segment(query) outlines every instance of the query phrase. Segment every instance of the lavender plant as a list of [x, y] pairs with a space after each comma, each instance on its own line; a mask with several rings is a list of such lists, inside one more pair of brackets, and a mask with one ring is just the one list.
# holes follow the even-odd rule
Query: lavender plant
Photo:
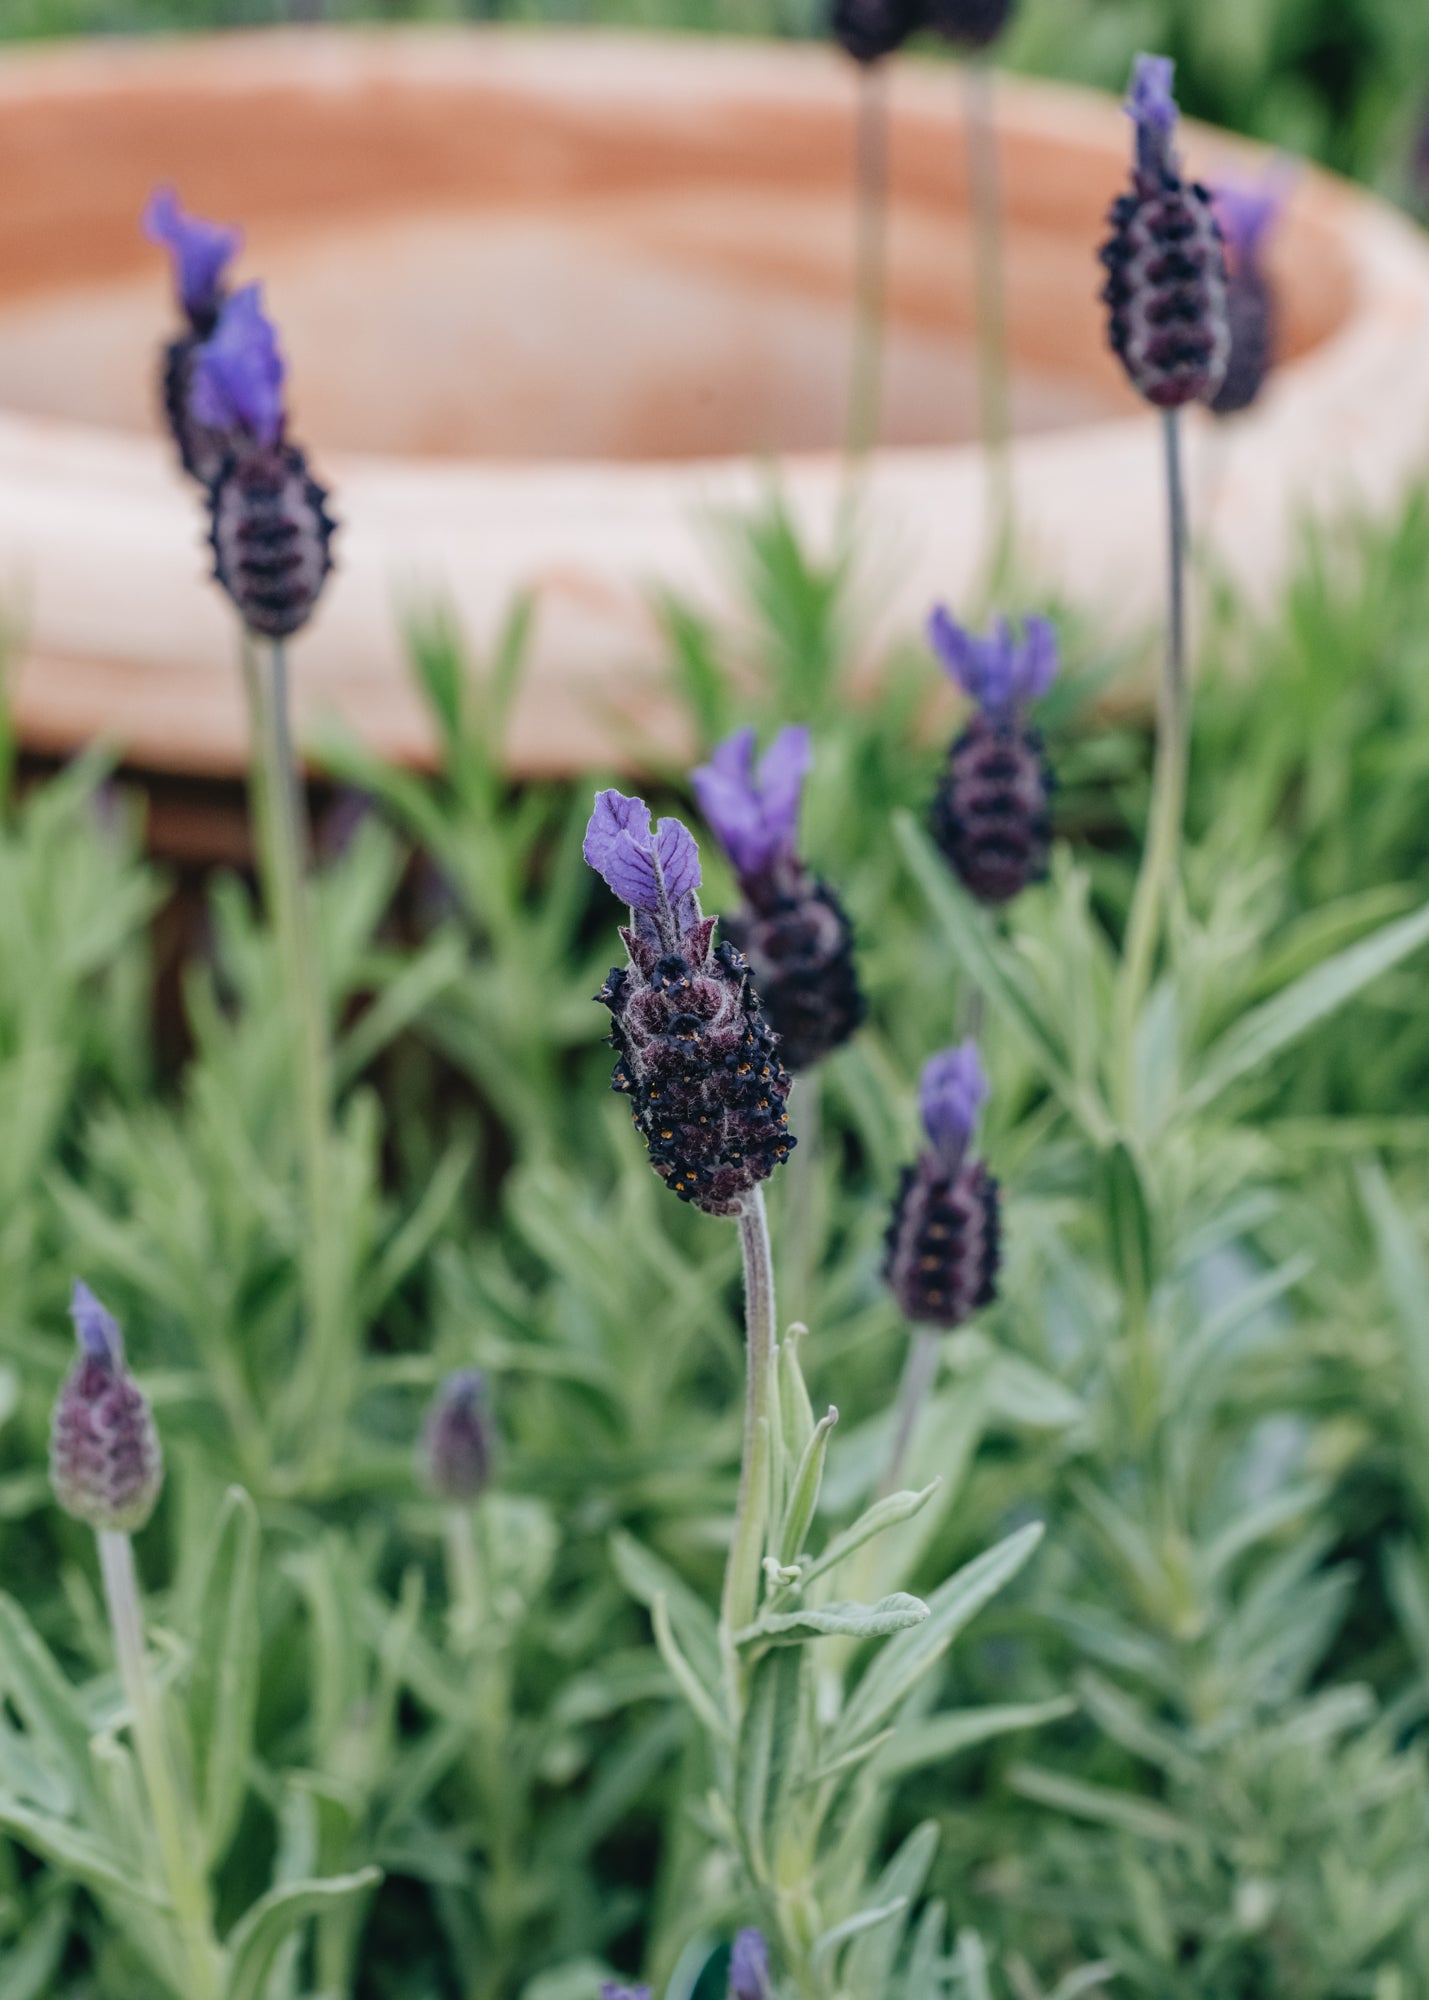
[[1226, 183], [1213, 188], [1213, 204], [1228, 254], [1227, 311], [1229, 344], [1225, 373], [1208, 406], [1218, 416], [1234, 415], [1250, 407], [1258, 398], [1274, 365], [1277, 331], [1274, 285], [1263, 264], [1266, 244], [1284, 208], [1286, 189], [1283, 176], [1268, 177], [1260, 187]]

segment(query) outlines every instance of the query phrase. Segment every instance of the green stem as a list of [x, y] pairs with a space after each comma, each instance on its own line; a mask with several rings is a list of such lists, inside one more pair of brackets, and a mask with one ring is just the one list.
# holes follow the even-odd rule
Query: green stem
[[901, 1490], [905, 1479], [907, 1459], [919, 1415], [934, 1385], [938, 1371], [940, 1336], [935, 1329], [918, 1325], [913, 1331], [897, 1401], [893, 1442], [880, 1490], [880, 1497]]
[[723, 1588], [721, 1618], [726, 1644], [755, 1618], [758, 1601], [761, 1559], [765, 1539], [770, 1445], [769, 1426], [769, 1378], [775, 1326], [775, 1307], [772, 1256], [762, 1187], [756, 1187], [744, 1197], [739, 1219], [745, 1285], [747, 1374], [743, 1458], [733, 1537]]
[[986, 481], [988, 517], [987, 593], [996, 602], [1006, 585], [1013, 535], [1013, 503], [1010, 460], [1011, 402], [998, 147], [994, 106], [994, 72], [988, 57], [979, 54], [964, 65], [964, 108], [972, 226], [980, 433]]
[[220, 2000], [223, 1982], [196, 1832], [186, 1821], [149, 1667], [130, 1536], [101, 1530], [98, 1539], [102, 1577], [121, 1679], [132, 1717], [134, 1737], [161, 1859], [188, 1972], [187, 2000]]
[[1165, 906], [1179, 867], [1189, 751], [1189, 708], [1187, 688], [1184, 585], [1186, 528], [1178, 410], [1162, 412], [1168, 501], [1168, 624], [1166, 662], [1158, 700], [1158, 729], [1148, 836], [1128, 923], [1118, 992], [1117, 1041], [1122, 1063], [1122, 1115], [1129, 1120], [1133, 1106], [1137, 1023], [1148, 986], [1156, 945], [1165, 921]]
[[883, 63], [860, 64], [857, 127], [854, 330], [844, 446], [850, 472], [857, 467], [877, 442], [880, 424], [886, 285], [888, 130], [886, 83]]
[[481, 1632], [485, 1594], [481, 1562], [476, 1540], [473, 1510], [470, 1505], [452, 1505], [445, 1509], [444, 1534], [452, 1637], [456, 1648], [463, 1653], [473, 1652]]

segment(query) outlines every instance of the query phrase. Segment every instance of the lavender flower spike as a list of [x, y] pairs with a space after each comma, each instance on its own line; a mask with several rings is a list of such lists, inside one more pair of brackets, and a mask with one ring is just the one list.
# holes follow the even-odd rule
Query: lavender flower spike
[[450, 1374], [440, 1386], [429, 1409], [423, 1429], [419, 1452], [419, 1469], [424, 1486], [437, 1498], [454, 1505], [475, 1503], [490, 1484], [495, 1444], [484, 1374], [472, 1368]]
[[977, 711], [953, 744], [930, 814], [933, 839], [972, 895], [988, 905], [1002, 905], [1047, 873], [1051, 836], [1050, 797], [1055, 786], [1040, 732], [1025, 721], [1025, 705], [1048, 691], [1058, 668], [1056, 631], [1044, 617], [1027, 617], [1019, 641], [1004, 618], [996, 620], [984, 637], [961, 627], [941, 605], [930, 616], [927, 635], [938, 661], [977, 706]]
[[53, 1415], [50, 1454], [51, 1481], [58, 1501], [65, 1511], [102, 1531], [131, 1534], [146, 1523], [161, 1491], [163, 1472], [161, 1449], [148, 1402], [126, 1367], [120, 1325], [86, 1286], [76, 1280], [71, 1309], [80, 1355], [62, 1387]]
[[865, 1008], [854, 961], [852, 927], [833, 889], [807, 869], [795, 849], [802, 785], [812, 761], [809, 730], [788, 726], [777, 734], [755, 769], [753, 730], [745, 729], [726, 740], [690, 777], [699, 803], [739, 878], [744, 905], [724, 922], [724, 933], [747, 955], [760, 999], [780, 1040], [781, 1055], [790, 1069], [801, 1073], [851, 1037], [863, 1020]]
[[169, 251], [179, 302], [195, 334], [202, 338], [212, 331], [225, 296], [227, 271], [242, 244], [241, 231], [185, 213], [173, 188], [165, 186], [153, 192], [143, 214], [142, 227], [148, 239]]
[[611, 1042], [618, 1054], [611, 1087], [630, 1098], [633, 1118], [650, 1152], [651, 1164], [680, 1197], [715, 1215], [737, 1215], [748, 1193], [771, 1173], [795, 1143], [787, 1133], [787, 1100], [792, 1080], [776, 1054], [776, 1037], [762, 1014], [744, 957], [729, 940], [713, 946], [717, 919], [703, 917], [697, 895], [701, 874], [697, 844], [679, 821], [664, 818], [653, 830], [645, 802], [609, 790], [598, 795], [582, 848], [587, 861], [631, 911], [631, 925], [622, 928], [629, 964], [611, 971], [597, 999], [612, 1012]]
[[986, 1094], [986, 1084], [974, 1044], [970, 1041], [932, 1057], [923, 1071], [919, 1098], [928, 1143], [915, 1164], [904, 1169], [885, 1240], [884, 1276], [909, 1321], [954, 1328], [995, 1297], [1001, 1237], [999, 1187], [981, 1160], [968, 1156], [978, 1112]]
[[772, 2000], [767, 1944], [762, 1932], [753, 1927], [743, 1929], [737, 1934], [732, 1947], [729, 1971], [729, 1987], [732, 2000]]
[[1218, 417], [1236, 414], [1255, 403], [1273, 366], [1276, 338], [1276, 302], [1272, 284], [1262, 261], [1266, 240], [1280, 217], [1289, 192], [1291, 176], [1283, 169], [1269, 171], [1258, 185], [1227, 183], [1212, 187], [1212, 203], [1228, 250], [1229, 272], [1227, 297], [1229, 352], [1225, 375], [1208, 405]]
[[1174, 143], [1178, 112], [1172, 90], [1173, 66], [1166, 57], [1138, 56], [1126, 107], [1137, 131], [1131, 190], [1116, 200], [1109, 215], [1113, 233], [1099, 254], [1109, 274], [1101, 296], [1109, 309], [1109, 340], [1137, 391], [1154, 406], [1167, 410], [1214, 395], [1224, 374], [1229, 350], [1225, 260], [1220, 234], [1205, 187], [1182, 181]]

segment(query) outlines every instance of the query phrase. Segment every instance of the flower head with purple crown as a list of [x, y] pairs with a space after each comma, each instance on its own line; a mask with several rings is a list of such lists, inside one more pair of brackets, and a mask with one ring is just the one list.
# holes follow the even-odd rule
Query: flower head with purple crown
[[227, 299], [212, 333], [195, 354], [189, 404], [196, 419], [209, 428], [271, 448], [280, 443], [285, 425], [284, 384], [286, 371], [275, 328], [263, 309], [261, 288], [255, 284], [244, 287]]
[[984, 636], [959, 625], [941, 605], [934, 610], [927, 625], [930, 646], [942, 667], [977, 707], [952, 747], [931, 811], [932, 834], [951, 866], [974, 896], [990, 905], [1002, 905], [1046, 873], [1050, 853], [1052, 776], [1040, 733], [1025, 721], [1026, 705], [1048, 692], [1059, 666], [1056, 631], [1044, 617], [1027, 616], [1019, 639], [1005, 618], [997, 618]]
[[697, 799], [739, 880], [744, 905], [724, 922], [724, 932], [747, 955], [762, 1004], [780, 1040], [783, 1059], [793, 1071], [804, 1071], [851, 1037], [866, 1011], [854, 964], [852, 929], [834, 890], [806, 867], [797, 850], [797, 831], [803, 785], [812, 765], [810, 731], [801, 725], [782, 728], [756, 762], [754, 730], [746, 728], [726, 739], [690, 777]]
[[681, 822], [667, 817], [654, 826], [644, 801], [610, 789], [597, 795], [582, 847], [585, 860], [632, 913], [621, 933], [628, 951], [628, 966], [613, 968], [597, 998], [612, 1014], [611, 1042], [618, 1054], [611, 1087], [630, 1098], [634, 1122], [648, 1146], [652, 1167], [678, 1195], [714, 1215], [738, 1215], [748, 1194], [784, 1159], [794, 1142], [787, 1133], [787, 1100], [792, 1081], [777, 1054], [777, 1039], [762, 1013], [745, 958], [728, 939], [715, 946], [716, 918], [703, 916], [698, 897], [702, 871], [696, 842]]
[[904, 1169], [885, 1240], [884, 1275], [906, 1317], [914, 1321], [952, 1328], [994, 1297], [1000, 1257], [1001, 1231], [998, 1186], [981, 1160], [971, 1155], [971, 1145], [988, 1087], [975, 1044], [970, 1040], [932, 1056], [923, 1070], [918, 1097], [927, 1142], [915, 1165]]
[[127, 1369], [119, 1323], [84, 1283], [75, 1280], [70, 1311], [80, 1354], [61, 1390], [53, 1412], [50, 1452], [51, 1483], [62, 1508], [102, 1532], [131, 1533], [147, 1522], [160, 1493], [163, 1476], [162, 1454], [148, 1401]]
[[194, 332], [204, 338], [211, 331], [225, 298], [228, 269], [243, 243], [241, 231], [184, 212], [173, 187], [164, 186], [154, 191], [145, 209], [142, 224], [146, 237], [169, 252], [178, 300]]

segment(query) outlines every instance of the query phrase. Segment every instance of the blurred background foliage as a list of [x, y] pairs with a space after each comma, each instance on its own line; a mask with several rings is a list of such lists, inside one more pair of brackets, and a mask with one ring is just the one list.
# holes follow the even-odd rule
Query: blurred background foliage
[[[1023, 0], [998, 58], [1009, 66], [1120, 92], [1134, 53], [1144, 48], [1169, 53], [1178, 60], [1178, 95], [1187, 113], [1230, 127], [1374, 183], [1399, 200], [1411, 198], [1414, 138], [1429, 114], [1429, 12], [1407, 0]], [[595, 24], [800, 37], [823, 32], [823, 0], [8, 0], [0, 13], [0, 35], [19, 37], [62, 34], [185, 31], [321, 18], [343, 21], [488, 20]]]

